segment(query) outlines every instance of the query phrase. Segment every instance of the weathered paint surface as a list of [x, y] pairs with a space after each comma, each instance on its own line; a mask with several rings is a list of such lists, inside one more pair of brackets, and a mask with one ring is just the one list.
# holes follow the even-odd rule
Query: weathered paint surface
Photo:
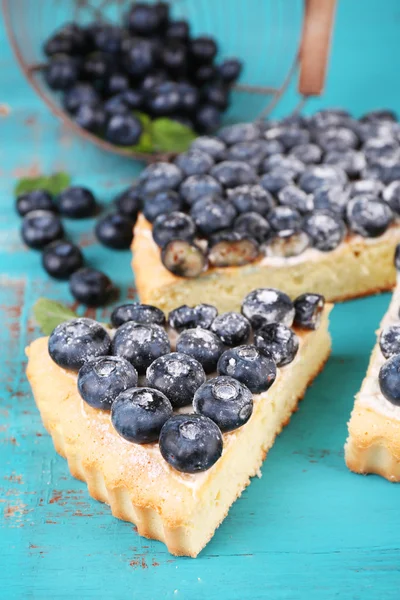
[[[1, 67], [0, 126], [0, 359], [0, 598], [138, 598], [153, 599], [170, 598], [242, 600], [246, 598], [354, 599], [399, 598], [400, 568], [400, 522], [398, 514], [400, 488], [376, 477], [362, 478], [346, 471], [342, 450], [353, 397], [364, 374], [377, 325], [389, 301], [388, 295], [348, 303], [334, 309], [332, 327], [334, 343], [332, 358], [269, 455], [260, 480], [255, 480], [235, 505], [207, 548], [197, 560], [171, 558], [162, 544], [139, 538], [131, 525], [112, 518], [107, 507], [90, 499], [83, 484], [71, 478], [64, 460], [57, 456], [37, 414], [24, 374], [24, 347], [37, 333], [31, 318], [32, 305], [40, 294], [70, 301], [66, 284], [52, 284], [41, 270], [39, 253], [25, 250], [18, 237], [19, 223], [13, 209], [12, 188], [16, 178], [64, 168], [73, 174], [75, 182], [91, 186], [105, 204], [138, 173], [138, 165], [101, 153], [72, 137], [46, 110], [21, 77], [6, 44], [4, 33], [0, 28]], [[347, 104], [357, 112], [378, 106], [399, 107], [398, 50], [399, 11], [395, 1], [385, 3], [385, 15], [378, 1], [364, 2], [362, 15], [354, 3], [341, 3], [329, 84], [323, 105]], [[104, 268], [122, 288], [122, 298], [134, 296], [128, 253], [113, 253], [94, 244], [91, 221], [65, 223], [68, 234], [82, 245], [89, 262]], [[364, 74], [367, 66], [376, 85], [370, 85]], [[382, 53], [377, 60], [378, 36], [382, 43]]]

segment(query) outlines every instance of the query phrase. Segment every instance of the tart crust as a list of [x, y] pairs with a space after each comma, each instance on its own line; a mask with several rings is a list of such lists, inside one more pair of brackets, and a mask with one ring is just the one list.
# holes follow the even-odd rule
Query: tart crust
[[254, 289], [267, 286], [279, 289], [287, 293], [293, 298], [310, 291], [321, 294], [330, 302], [341, 301], [392, 289], [395, 285], [396, 275], [393, 260], [395, 247], [400, 241], [400, 225], [395, 225], [379, 238], [367, 239], [357, 235], [350, 236], [332, 252], [311, 251], [310, 260], [301, 256], [290, 259], [275, 259], [261, 260], [242, 267], [210, 268], [197, 278], [187, 279], [176, 277], [163, 266], [160, 256], [160, 250], [152, 239], [151, 224], [140, 214], [135, 228], [132, 247], [133, 255], [132, 266], [135, 274], [136, 286], [141, 302], [156, 305], [166, 312], [182, 304], [193, 305], [202, 302], [213, 304], [221, 311], [239, 310], [241, 302], [245, 295]]
[[144, 446], [129, 443], [117, 434], [112, 426], [109, 413], [91, 408], [84, 403], [77, 392], [75, 375], [57, 366], [50, 358], [47, 348], [47, 338], [38, 338], [26, 350], [28, 358], [27, 375], [45, 427], [51, 435], [57, 452], [67, 459], [71, 475], [87, 483], [89, 492], [93, 498], [109, 504], [115, 517], [134, 523], [140, 535], [164, 542], [172, 554], [195, 557], [208, 542], [226, 515], [231, 505], [249, 483], [252, 476], [258, 474], [262, 463], [276, 436], [289, 421], [306, 389], [322, 368], [330, 353], [330, 339], [328, 331], [328, 316], [332, 306], [326, 305], [320, 325], [316, 331], [297, 331], [300, 338], [300, 350], [292, 363], [280, 369], [274, 385], [266, 392], [254, 397], [254, 410], [251, 418], [243, 427], [224, 435], [224, 450], [222, 456], [212, 468], [205, 472], [193, 475], [178, 473], [163, 460], [156, 444]]
[[[378, 341], [372, 352], [366, 376], [356, 397], [354, 406], [348, 426], [349, 434], [345, 447], [345, 458], [347, 466], [351, 471], [362, 474], [375, 473], [393, 482], [400, 482], [400, 410], [383, 397], [379, 389], [378, 378], [379, 369], [385, 360], [382, 356]], [[398, 285], [393, 295], [393, 299], [377, 333], [378, 338], [382, 328], [395, 320], [399, 321], [398, 313], [400, 302], [400, 285]], [[367, 401], [371, 396], [378, 397], [380, 402]]]

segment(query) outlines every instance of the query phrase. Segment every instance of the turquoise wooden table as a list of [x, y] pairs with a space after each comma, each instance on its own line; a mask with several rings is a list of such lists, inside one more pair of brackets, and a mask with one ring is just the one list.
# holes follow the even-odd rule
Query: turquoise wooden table
[[[0, 25], [0, 312], [1, 395], [0, 418], [0, 598], [72, 598], [229, 600], [260, 599], [398, 599], [400, 595], [400, 488], [375, 476], [363, 477], [348, 473], [343, 460], [346, 423], [374, 342], [374, 332], [390, 298], [384, 295], [338, 305], [332, 315], [333, 355], [267, 459], [260, 479], [255, 479], [235, 505], [207, 548], [195, 559], [170, 557], [161, 543], [139, 538], [132, 525], [113, 519], [107, 507], [90, 499], [83, 484], [71, 478], [64, 460], [57, 456], [39, 418], [24, 373], [26, 344], [37, 335], [31, 315], [32, 304], [41, 295], [69, 301], [67, 285], [51, 283], [40, 268], [39, 255], [24, 248], [19, 239], [18, 220], [14, 213], [12, 187], [19, 176], [64, 169], [71, 173], [75, 182], [93, 187], [103, 203], [109, 202], [118, 190], [129, 184], [141, 168], [131, 162], [102, 153], [73, 137], [50, 115], [20, 75]], [[400, 110], [399, 52], [400, 10], [397, 1], [367, 0], [360, 2], [342, 2], [339, 7], [329, 79], [325, 96], [306, 107], [310, 111], [320, 106], [344, 105], [357, 113], [384, 105]], [[135, 297], [128, 253], [111, 252], [96, 245], [90, 232], [92, 223], [67, 223], [68, 234], [82, 245], [90, 263], [104, 268], [122, 288], [123, 297]], [[290, 91], [278, 110], [282, 115], [293, 104], [294, 90]]]

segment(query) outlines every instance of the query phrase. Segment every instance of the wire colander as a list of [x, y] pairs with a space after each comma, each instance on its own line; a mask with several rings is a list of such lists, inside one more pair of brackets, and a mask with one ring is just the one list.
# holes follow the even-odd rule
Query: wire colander
[[[225, 122], [249, 121], [269, 115], [281, 98], [293, 78], [298, 76], [298, 89], [302, 100], [293, 110], [299, 110], [307, 97], [320, 94], [323, 88], [336, 0], [171, 0], [172, 18], [183, 18], [189, 20], [193, 35], [207, 34], [216, 38], [219, 44], [219, 57], [239, 56], [245, 66], [240, 82], [234, 88], [231, 105], [224, 117]], [[78, 134], [105, 150], [148, 162], [170, 158], [164, 153], [146, 154], [118, 147], [80, 128], [62, 108], [59, 95], [46, 86], [41, 73], [44, 63], [42, 44], [55, 30], [67, 22], [75, 21], [81, 24], [87, 24], [95, 20], [118, 22], [132, 1], [116, 0], [2, 0], [5, 23], [9, 38], [18, 61], [28, 81], [53, 112]]]

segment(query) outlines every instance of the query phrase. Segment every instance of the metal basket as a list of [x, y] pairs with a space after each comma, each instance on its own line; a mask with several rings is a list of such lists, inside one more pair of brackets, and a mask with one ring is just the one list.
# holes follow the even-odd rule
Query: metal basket
[[[298, 111], [308, 96], [319, 95], [323, 88], [336, 0], [171, 0], [171, 11], [174, 18], [184, 18], [188, 20], [195, 35], [208, 34], [218, 39], [221, 57], [238, 56], [244, 61], [245, 67], [241, 80], [234, 88], [231, 107], [223, 117], [226, 122], [247, 121], [265, 117], [271, 113], [293, 79], [298, 75], [298, 90], [303, 100], [293, 109]], [[132, 1], [121, 0], [1, 0], [7, 32], [18, 62], [29, 82], [55, 115], [79, 135], [105, 150], [134, 159], [149, 162], [170, 158], [164, 153], [146, 154], [118, 147], [79, 127], [63, 109], [58, 95], [46, 85], [41, 74], [44, 62], [42, 43], [55, 29], [70, 21], [86, 24], [94, 20], [119, 21]]]

